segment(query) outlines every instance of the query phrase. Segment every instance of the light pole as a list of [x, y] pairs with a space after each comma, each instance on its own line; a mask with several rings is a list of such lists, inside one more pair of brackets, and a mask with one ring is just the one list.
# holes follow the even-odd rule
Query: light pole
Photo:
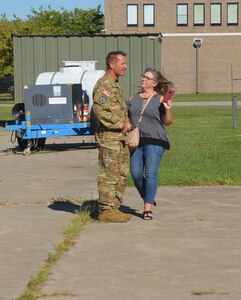
[[202, 39], [194, 39], [193, 46], [195, 49], [196, 47], [196, 94], [199, 94], [199, 51], [198, 51], [201, 46], [202, 42]]
[[[163, 41], [163, 35], [160, 31], [158, 37], [158, 41], [160, 44], [160, 65], [162, 71], [162, 49], [161, 45]], [[163, 71], [160, 72], [165, 73]]]

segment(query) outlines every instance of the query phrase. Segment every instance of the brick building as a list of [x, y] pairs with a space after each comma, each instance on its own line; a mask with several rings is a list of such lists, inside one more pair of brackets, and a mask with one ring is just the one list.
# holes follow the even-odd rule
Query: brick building
[[[241, 1], [227, 0], [203, 1], [182, 0], [105, 0], [105, 32], [109, 34], [136, 33], [134, 34], [153, 33], [161, 33], [161, 49], [160, 53], [162, 69], [163, 74], [174, 82], [179, 93], [193, 93], [198, 92], [202, 93], [215, 92], [241, 92], [241, 37], [240, 14]], [[201, 42], [201, 48], [194, 48], [192, 44], [196, 41]]]

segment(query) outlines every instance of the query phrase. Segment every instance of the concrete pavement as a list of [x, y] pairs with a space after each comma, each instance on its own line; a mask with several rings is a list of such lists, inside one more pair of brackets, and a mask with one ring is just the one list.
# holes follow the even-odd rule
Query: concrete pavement
[[[150, 222], [141, 220], [142, 206], [135, 189], [127, 189], [125, 204], [125, 210], [133, 214], [132, 220], [125, 224], [88, 224], [80, 235], [76, 244], [71, 250], [59, 263], [42, 291], [47, 294], [69, 291], [75, 295], [77, 299], [93, 300], [98, 299], [108, 299], [112, 300], [127, 299], [163, 299], [174, 300], [199, 299], [197, 295], [202, 295], [201, 299], [236, 299], [241, 299], [241, 258], [240, 254], [241, 244], [241, 225], [240, 216], [241, 202], [241, 187], [212, 187], [176, 188], [167, 187], [159, 188], [157, 198], [158, 204], [154, 212], [154, 220]], [[45, 300], [53, 299], [45, 296]], [[70, 296], [65, 299], [74, 299]]]
[[[158, 205], [154, 208], [154, 221], [145, 221], [141, 220], [142, 204], [135, 188], [127, 188], [123, 210], [132, 214], [132, 219], [126, 224], [107, 224], [99, 223], [87, 224], [77, 239], [75, 246], [61, 258], [42, 290], [45, 300], [70, 299], [140, 300], [144, 299], [179, 300], [193, 299], [236, 300], [241, 299], [241, 220], [240, 216], [241, 206], [241, 187], [159, 187], [157, 198]], [[66, 200], [86, 198], [95, 199], [97, 195], [96, 184], [97, 150], [86, 142], [83, 146], [80, 138], [57, 139], [47, 144], [48, 151], [42, 152], [25, 157], [9, 142], [9, 133], [0, 130], [0, 221], [0, 299], [16, 299], [23, 291], [29, 279], [39, 271], [47, 255], [62, 238], [63, 226], [68, 223], [79, 206], [68, 201], [57, 207], [50, 204], [52, 200], [62, 199]], [[65, 293], [66, 296], [53, 297], [54, 292], [60, 295]]]
[[[49, 252], [53, 251], [55, 245], [63, 239], [63, 228], [71, 219], [74, 213], [80, 209], [79, 205], [72, 202], [81, 202], [84, 198], [93, 199], [97, 198], [96, 181], [96, 167], [97, 161], [96, 157], [97, 151], [92, 143], [93, 137], [83, 139], [83, 137], [47, 139], [47, 150], [26, 156], [18, 149], [16, 142], [12, 145], [10, 132], [6, 132], [0, 126], [0, 253], [0, 299], [16, 299], [24, 290], [31, 277], [40, 270]], [[63, 201], [61, 205], [52, 205], [57, 201]]]
[[70, 137], [48, 138], [46, 142], [46, 150], [39, 152], [24, 156], [17, 146], [17, 142], [11, 144], [10, 132], [4, 132], [2, 128], [0, 131], [0, 186], [1, 190], [0, 197], [0, 202], [35, 203], [49, 203], [51, 200], [66, 196], [70, 198], [79, 198], [96, 199], [97, 195], [96, 182], [97, 154], [97, 150], [94, 146], [93, 141], [93, 137]]
[[45, 205], [34, 205], [0, 205], [0, 299], [16, 299], [24, 290], [31, 277], [38, 273], [43, 265], [44, 261], [47, 257], [49, 252], [53, 252], [54, 246], [62, 240], [63, 227], [71, 218], [73, 214], [61, 211], [54, 211], [50, 209]]

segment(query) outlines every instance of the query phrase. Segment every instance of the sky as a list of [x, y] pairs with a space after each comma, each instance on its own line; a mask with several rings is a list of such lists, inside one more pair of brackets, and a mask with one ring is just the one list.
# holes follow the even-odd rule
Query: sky
[[8, 19], [11, 20], [14, 14], [18, 17], [22, 19], [26, 19], [31, 13], [30, 9], [33, 8], [38, 9], [42, 5], [45, 9], [49, 5], [56, 10], [60, 10], [60, 7], [63, 7], [71, 12], [75, 8], [87, 10], [92, 8], [96, 8], [100, 4], [101, 6], [101, 10], [104, 14], [104, 0], [48, 0], [0, 0], [0, 15], [6, 13]]

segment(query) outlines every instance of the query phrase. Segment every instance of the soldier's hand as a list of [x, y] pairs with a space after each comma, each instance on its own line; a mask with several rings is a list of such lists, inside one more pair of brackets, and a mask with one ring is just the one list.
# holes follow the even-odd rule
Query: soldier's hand
[[124, 134], [128, 132], [132, 129], [132, 126], [129, 121], [125, 123], [123, 129], [122, 128], [122, 133], [124, 133]]

